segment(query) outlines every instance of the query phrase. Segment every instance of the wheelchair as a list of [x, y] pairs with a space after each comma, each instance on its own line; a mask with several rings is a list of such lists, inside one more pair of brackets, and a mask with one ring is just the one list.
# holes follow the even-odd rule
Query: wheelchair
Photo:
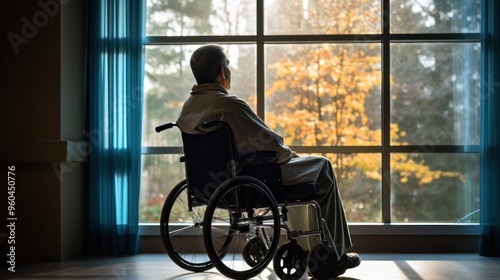
[[[278, 164], [274, 163], [278, 155], [274, 152], [253, 152], [246, 154], [237, 154], [231, 128], [224, 122], [217, 120], [202, 123], [202, 128], [209, 132], [202, 134], [189, 134], [181, 131], [184, 154], [179, 160], [185, 164], [186, 178], [176, 185], [166, 199], [162, 209], [160, 221], [160, 230], [163, 247], [173, 262], [182, 268], [194, 272], [202, 272], [214, 267], [226, 277], [234, 279], [248, 279], [260, 274], [273, 261], [274, 272], [281, 279], [298, 279], [308, 270], [316, 279], [327, 279], [335, 270], [339, 257], [325, 222], [322, 217], [320, 207], [314, 200], [317, 189], [314, 184], [283, 186], [281, 182], [281, 170]], [[291, 230], [287, 224], [289, 207], [305, 206], [315, 208], [318, 230]], [[313, 247], [307, 255], [304, 249], [297, 243], [297, 237], [320, 236], [321, 243]], [[167, 123], [155, 128], [158, 133], [176, 126], [180, 129], [176, 123]], [[286, 233], [286, 238], [281, 234], [283, 229]]]

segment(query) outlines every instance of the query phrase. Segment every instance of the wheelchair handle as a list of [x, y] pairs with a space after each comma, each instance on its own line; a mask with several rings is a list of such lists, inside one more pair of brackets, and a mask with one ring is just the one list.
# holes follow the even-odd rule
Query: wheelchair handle
[[175, 123], [167, 123], [156, 127], [155, 130], [158, 133], [165, 130], [172, 128], [174, 126], [179, 126]]

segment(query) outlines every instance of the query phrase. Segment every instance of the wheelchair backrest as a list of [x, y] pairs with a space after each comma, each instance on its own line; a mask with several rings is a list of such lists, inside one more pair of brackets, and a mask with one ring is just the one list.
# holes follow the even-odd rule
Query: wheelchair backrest
[[200, 203], [206, 204], [218, 186], [228, 179], [235, 176], [235, 155], [232, 132], [228, 126], [221, 123], [218, 128], [210, 132], [203, 134], [190, 134], [182, 132], [182, 137], [184, 149], [184, 155], [186, 162], [186, 174], [190, 198]]

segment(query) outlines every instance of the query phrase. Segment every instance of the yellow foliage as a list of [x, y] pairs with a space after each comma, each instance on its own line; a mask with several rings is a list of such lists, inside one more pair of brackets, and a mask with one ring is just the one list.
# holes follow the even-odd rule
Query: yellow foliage
[[[358, 44], [328, 44], [298, 45], [288, 54], [281, 54], [277, 60], [267, 66], [275, 78], [266, 88], [265, 97], [273, 103], [266, 116], [266, 122], [274, 129], [282, 131], [287, 145], [322, 146], [379, 146], [382, 142], [382, 134], [380, 128], [371, 126], [377, 120], [371, 120], [366, 109], [366, 100], [375, 92], [380, 92], [382, 80], [381, 69], [381, 50], [379, 44], [362, 43]], [[380, 18], [371, 5], [352, 5], [347, 1], [315, 1], [316, 9], [309, 12], [317, 16], [328, 18], [328, 32], [332, 34], [364, 34], [367, 26], [377, 26]], [[401, 176], [400, 183], [407, 183], [410, 178], [418, 180], [421, 186], [445, 176], [452, 177], [462, 176], [457, 173], [431, 170], [423, 161], [416, 161], [410, 154], [391, 154], [391, 168]], [[363, 171], [364, 176], [381, 181], [380, 166], [381, 162], [379, 154], [363, 154], [361, 155], [343, 155], [331, 160], [336, 168], [351, 167]], [[400, 139], [406, 137], [406, 132], [401, 130], [394, 122], [390, 127], [390, 139], [392, 145], [408, 145]], [[345, 173], [339, 176], [357, 176]], [[357, 2], [369, 2], [369, 0], [361, 0]], [[327, 21], [318, 19], [318, 23]], [[317, 26], [323, 30], [325, 26]], [[390, 77], [391, 85], [394, 80]]]

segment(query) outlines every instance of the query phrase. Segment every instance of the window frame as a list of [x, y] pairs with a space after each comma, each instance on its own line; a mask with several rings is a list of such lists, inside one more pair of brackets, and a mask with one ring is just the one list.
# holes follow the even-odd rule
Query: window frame
[[[256, 112], [258, 116], [265, 120], [265, 44], [272, 44], [341, 43], [375, 43], [381, 45], [381, 71], [382, 75], [381, 96], [381, 121], [382, 141], [381, 145], [369, 146], [290, 146], [292, 150], [301, 153], [376, 153], [381, 154], [381, 171], [383, 175], [381, 191], [381, 199], [382, 221], [378, 223], [350, 223], [351, 233], [357, 235], [409, 234], [466, 235], [479, 235], [479, 227], [477, 223], [391, 223], [391, 153], [444, 153], [479, 154], [479, 145], [435, 145], [431, 147], [424, 145], [390, 145], [390, 114], [391, 100], [390, 77], [390, 49], [392, 43], [481, 43], [481, 33], [428, 33], [404, 34], [390, 33], [390, 0], [382, 0], [382, 22], [381, 34], [325, 35], [264, 35], [264, 0], [257, 0], [257, 19], [256, 35], [226, 36], [146, 36], [145, 45], [180, 45], [203, 44], [216, 42], [222, 44], [246, 44], [250, 43], [256, 45], [256, 97], [257, 103]], [[182, 154], [182, 147], [142, 147], [142, 154]], [[141, 223], [141, 235], [160, 235], [156, 223]]]

